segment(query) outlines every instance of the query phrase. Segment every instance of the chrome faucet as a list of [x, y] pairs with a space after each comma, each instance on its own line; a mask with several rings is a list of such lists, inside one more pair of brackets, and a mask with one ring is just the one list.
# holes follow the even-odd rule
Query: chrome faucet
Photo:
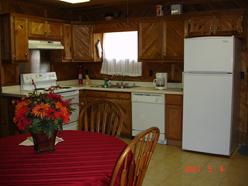
[[122, 73], [121, 78], [121, 83], [120, 84], [121, 88], [124, 88], [125, 84], [124, 83], [124, 75]]

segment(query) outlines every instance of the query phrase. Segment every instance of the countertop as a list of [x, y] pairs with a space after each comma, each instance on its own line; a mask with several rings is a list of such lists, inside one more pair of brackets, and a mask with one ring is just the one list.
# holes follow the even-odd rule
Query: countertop
[[[135, 87], [129, 88], [106, 88], [98, 86], [101, 85], [103, 81], [104, 80], [91, 80], [90, 84], [86, 86], [86, 82], [84, 81], [83, 85], [78, 85], [77, 80], [69, 80], [67, 81], [58, 81], [57, 85], [64, 86], [70, 86], [76, 89], [81, 90], [91, 90], [120, 92], [141, 93], [148, 93], [169, 94], [176, 94], [181, 95], [183, 94], [183, 90], [180, 83], [168, 83], [168, 88], [163, 90], [159, 90], [154, 88], [152, 84], [152, 82], [124, 82], [130, 84], [131, 84], [135, 83]], [[29, 94], [32, 91], [23, 91], [19, 85], [15, 86], [10, 86], [2, 87], [2, 95], [4, 96], [21, 97]], [[117, 82], [112, 82], [115, 83]]]

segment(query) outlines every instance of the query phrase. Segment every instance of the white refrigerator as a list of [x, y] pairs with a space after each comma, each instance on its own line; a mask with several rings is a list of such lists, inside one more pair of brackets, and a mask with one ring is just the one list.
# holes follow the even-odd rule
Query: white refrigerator
[[186, 38], [184, 41], [184, 56], [183, 91], [184, 95], [183, 104], [183, 135], [182, 148], [186, 150], [230, 156], [234, 148], [236, 136], [235, 128], [238, 115], [238, 99], [239, 95], [237, 95], [239, 87], [239, 57], [238, 53], [239, 49], [239, 40], [232, 36], [219, 37], [216, 36], [212, 37], [208, 37]]

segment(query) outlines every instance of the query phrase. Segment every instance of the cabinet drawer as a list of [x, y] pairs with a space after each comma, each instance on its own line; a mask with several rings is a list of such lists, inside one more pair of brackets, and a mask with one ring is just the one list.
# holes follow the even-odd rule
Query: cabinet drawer
[[131, 99], [131, 94], [129, 93], [115, 92], [99, 91], [85, 91], [85, 96], [88, 97], [103, 98], [119, 99]]
[[129, 93], [113, 92], [107, 92], [106, 96], [109, 98], [118, 99], [131, 99], [131, 94]]
[[182, 105], [182, 99], [183, 99], [182, 95], [166, 95], [166, 105]]

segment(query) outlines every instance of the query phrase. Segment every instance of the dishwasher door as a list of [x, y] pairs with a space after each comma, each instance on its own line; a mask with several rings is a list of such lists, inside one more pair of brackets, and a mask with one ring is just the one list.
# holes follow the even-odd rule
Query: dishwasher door
[[166, 144], [165, 133], [165, 98], [164, 94], [142, 93], [132, 93], [132, 135], [134, 136], [148, 128], [153, 127], [157, 127], [161, 130], [160, 131], [159, 143]]

